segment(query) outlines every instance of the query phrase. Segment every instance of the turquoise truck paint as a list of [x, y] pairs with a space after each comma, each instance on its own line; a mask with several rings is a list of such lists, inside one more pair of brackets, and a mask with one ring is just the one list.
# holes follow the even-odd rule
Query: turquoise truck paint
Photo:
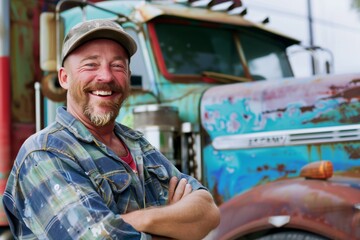
[[[300, 168], [309, 162], [321, 160], [329, 160], [333, 162], [335, 171], [339, 173], [347, 171], [357, 173], [360, 169], [360, 145], [359, 141], [329, 142], [325, 139], [314, 144], [305, 144], [290, 146], [281, 142], [281, 134], [274, 138], [268, 137], [263, 144], [250, 144], [257, 140], [256, 136], [266, 136], [266, 133], [283, 133], [296, 129], [314, 129], [323, 127], [353, 125], [360, 123], [360, 104], [359, 100], [360, 84], [360, 75], [354, 75], [312, 77], [299, 80], [293, 79], [224, 85], [208, 89], [201, 100], [201, 124], [207, 136], [204, 149], [204, 170], [208, 186], [217, 196], [218, 201], [223, 202], [258, 185], [281, 179], [298, 176]], [[249, 140], [241, 137], [251, 133], [257, 133], [248, 144], [238, 144], [238, 148], [232, 147], [224, 150], [219, 150], [214, 147], [214, 139], [226, 136], [239, 136], [239, 140]], [[266, 147], [267, 143], [276, 147]]]

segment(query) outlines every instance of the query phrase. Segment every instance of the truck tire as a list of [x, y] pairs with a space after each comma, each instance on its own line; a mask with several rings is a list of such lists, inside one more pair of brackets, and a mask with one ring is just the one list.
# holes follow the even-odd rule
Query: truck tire
[[265, 236], [258, 238], [255, 239], [257, 240], [327, 240], [329, 239], [321, 236], [306, 232], [298, 231], [287, 231], [285, 232], [281, 232], [269, 234]]

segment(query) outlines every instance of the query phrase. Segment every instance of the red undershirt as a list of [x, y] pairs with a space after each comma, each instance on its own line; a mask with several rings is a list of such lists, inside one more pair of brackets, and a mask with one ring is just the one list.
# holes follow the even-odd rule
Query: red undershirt
[[132, 157], [132, 156], [129, 151], [125, 144], [123, 144], [126, 151], [126, 156], [121, 157], [121, 159], [127, 163], [132, 169], [134, 171], [136, 171], [136, 169], [137, 171], [135, 162]]

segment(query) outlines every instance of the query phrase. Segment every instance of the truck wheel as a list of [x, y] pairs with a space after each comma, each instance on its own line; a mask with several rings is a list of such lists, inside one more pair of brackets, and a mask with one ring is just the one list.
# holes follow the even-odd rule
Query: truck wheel
[[287, 231], [285, 232], [281, 232], [269, 234], [265, 236], [258, 238], [255, 239], [257, 240], [327, 240], [329, 239], [321, 236], [306, 232], [298, 231]]

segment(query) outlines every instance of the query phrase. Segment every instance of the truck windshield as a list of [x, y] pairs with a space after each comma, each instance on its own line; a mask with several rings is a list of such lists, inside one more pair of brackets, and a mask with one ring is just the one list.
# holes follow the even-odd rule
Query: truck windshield
[[293, 76], [290, 65], [288, 59], [286, 55], [286, 49], [282, 43], [268, 37], [262, 36], [259, 34], [251, 34], [239, 33], [239, 36], [245, 56], [249, 70], [254, 79], [259, 79], [264, 78], [269, 79], [289, 77]]
[[[204, 72], [209, 71], [241, 77], [245, 77], [244, 64], [247, 64], [251, 75], [254, 75], [255, 80], [272, 78], [287, 77], [292, 75], [291, 69], [286, 58], [285, 49], [284, 45], [279, 44], [274, 40], [264, 36], [251, 36], [242, 31], [229, 28], [219, 28], [202, 24], [178, 24], [160, 21], [155, 23], [155, 30], [160, 48], [166, 67], [168, 73], [175, 75], [200, 75]], [[242, 54], [247, 59], [241, 59]]]

